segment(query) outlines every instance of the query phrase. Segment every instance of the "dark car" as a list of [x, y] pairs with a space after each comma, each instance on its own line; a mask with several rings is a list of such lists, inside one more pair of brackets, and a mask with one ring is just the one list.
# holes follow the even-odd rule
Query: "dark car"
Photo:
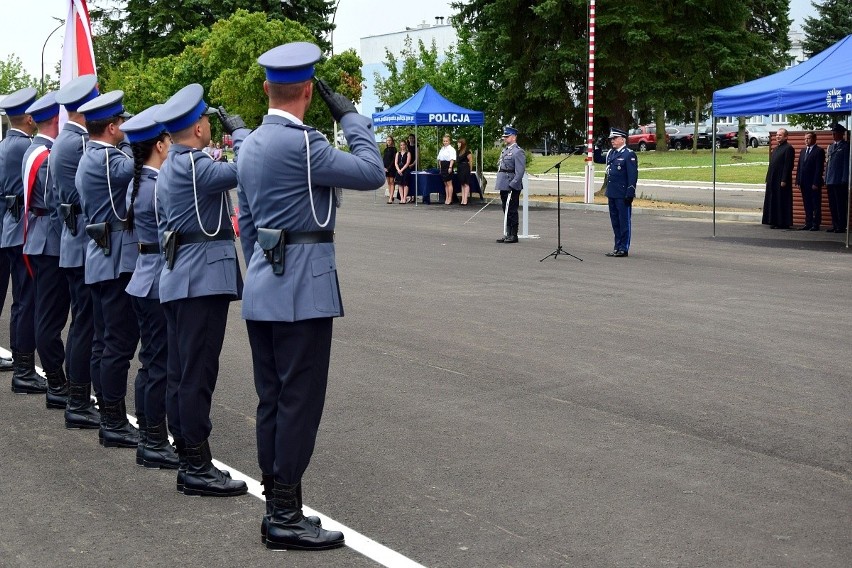
[[[716, 138], [716, 148], [728, 148], [737, 147], [738, 125], [717, 125]], [[704, 128], [699, 132], [698, 147], [707, 149], [711, 148], [712, 132], [712, 125]]]
[[545, 156], [572, 153], [574, 147], [571, 145], [564, 142], [561, 142], [553, 138], [546, 138], [548, 139], [543, 139], [530, 150], [531, 153], [543, 155]]
[[678, 126], [669, 126], [665, 128], [668, 136], [668, 147], [677, 150], [690, 149], [693, 147], [694, 133], [695, 129], [694, 125], [682, 125]]

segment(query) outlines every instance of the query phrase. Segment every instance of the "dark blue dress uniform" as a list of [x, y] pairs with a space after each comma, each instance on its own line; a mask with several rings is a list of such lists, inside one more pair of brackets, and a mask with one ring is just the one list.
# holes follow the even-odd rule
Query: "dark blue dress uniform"
[[834, 140], [827, 150], [827, 161], [825, 177], [832, 223], [832, 228], [827, 231], [839, 233], [845, 232], [847, 223], [849, 169], [849, 141], [842, 138], [847, 131], [845, 127], [837, 123], [832, 126]]
[[[23, 257], [24, 195], [24, 184], [22, 176], [23, 157], [31, 143], [31, 132], [25, 132], [17, 128], [11, 128], [0, 144], [0, 185], [4, 198], [2, 206], [4, 212], [2, 231], [0, 238], [0, 254], [7, 256], [11, 273], [13, 300], [10, 319], [10, 340], [15, 366], [12, 382], [12, 392], [38, 395], [47, 391], [44, 382], [35, 372], [34, 365], [35, 339], [34, 286]], [[26, 109], [36, 100], [36, 89], [24, 88], [9, 95], [0, 102], [0, 107], [10, 118], [23, 119], [27, 117]], [[34, 123], [30, 122], [30, 127], [34, 132]]]
[[64, 370], [65, 354], [61, 335], [67, 321], [70, 300], [67, 282], [59, 266], [59, 256], [61, 223], [58, 210], [58, 200], [54, 181], [49, 171], [50, 151], [55, 139], [40, 131], [48, 129], [54, 136], [58, 125], [59, 106], [55, 101], [55, 92], [50, 92], [31, 105], [27, 110], [39, 127], [40, 132], [34, 138], [24, 157], [22, 176], [25, 186], [25, 208], [26, 214], [23, 252], [27, 257], [33, 272], [35, 304], [35, 330], [36, 346], [47, 381], [46, 404], [48, 408], [66, 409], [68, 386]]
[[[178, 471], [178, 489], [189, 495], [231, 496], [245, 494], [247, 486], [214, 467], [208, 441], [212, 426], [209, 415], [216, 383], [230, 302], [239, 299], [242, 291], [242, 280], [237, 261], [233, 229], [230, 219], [229, 191], [237, 186], [236, 163], [215, 162], [201, 150], [210, 140], [209, 124], [204, 117], [212, 113], [203, 99], [203, 87], [193, 83], [174, 94], [153, 116], [172, 134], [173, 143], [158, 177], [158, 197], [164, 210], [164, 249], [167, 259], [160, 278], [159, 295], [165, 309], [168, 327], [170, 364], [177, 365], [179, 377], [176, 412], [169, 408], [169, 425], [173, 432], [178, 452], [186, 466]], [[235, 153], [249, 130], [240, 128], [233, 135]], [[190, 141], [195, 147], [180, 143]]]
[[[496, 179], [496, 188], [500, 193], [504, 216], [504, 236], [496, 241], [502, 243], [518, 243], [517, 235], [519, 222], [518, 213], [519, 197], [522, 190], [526, 159], [524, 151], [515, 142], [511, 142], [502, 150], [498, 165], [498, 171]], [[502, 137], [517, 136], [518, 131], [513, 127], [505, 126]]]
[[[333, 241], [337, 201], [335, 187], [371, 191], [385, 184], [385, 174], [369, 119], [358, 114], [348, 99], [343, 111], [331, 112], [342, 123], [351, 153], [337, 151], [316, 129], [303, 125], [299, 117], [279, 109], [270, 109], [263, 122], [244, 142], [238, 162], [241, 242], [248, 267], [242, 307], [252, 352], [255, 385], [259, 399], [257, 411], [258, 458], [268, 505], [261, 530], [269, 548], [329, 548], [343, 544], [343, 534], [323, 530], [315, 519], [304, 519], [301, 510], [301, 480], [312, 456], [325, 400], [334, 317], [343, 316]], [[270, 83], [302, 83], [310, 80], [321, 50], [308, 42], [282, 45], [259, 57]]]
[[625, 138], [625, 145], [618, 149], [611, 149], [604, 157], [600, 148], [595, 147], [594, 158], [595, 163], [605, 163], [608, 181], [606, 191], [608, 201], [611, 224], [614, 232], [614, 250], [606, 255], [621, 257], [628, 255], [631, 238], [632, 201], [635, 197], [636, 186], [638, 179], [638, 162], [636, 154], [626, 146], [627, 133], [621, 129], [612, 128], [609, 138], [620, 137]]
[[[133, 311], [130, 297], [125, 290], [133, 270], [138, 252], [136, 235], [126, 226], [126, 192], [134, 171], [134, 160], [115, 146], [121, 134], [105, 132], [92, 135], [79, 164], [75, 182], [79, 192], [83, 213], [88, 221], [86, 232], [90, 239], [87, 246], [85, 266], [85, 281], [92, 291], [95, 337], [103, 341], [103, 351], [100, 355], [100, 378], [102, 391], [100, 441], [105, 447], [138, 447], [138, 431], [127, 422], [125, 401], [129, 366], [138, 342], [139, 332], [135, 320], [126, 316]], [[95, 124], [108, 123], [111, 128], [130, 116], [123, 110], [123, 91], [111, 91], [95, 98], [78, 109], [85, 116], [91, 132], [96, 130]]]
[[90, 397], [92, 387], [100, 399], [101, 393], [99, 376], [100, 358], [93, 355], [103, 353], [103, 344], [93, 346], [94, 329], [91, 291], [85, 283], [84, 265], [88, 237], [85, 231], [87, 220], [83, 214], [75, 179], [79, 163], [89, 139], [88, 132], [84, 126], [85, 118], [78, 111], [79, 107], [98, 96], [96, 75], [83, 75], [69, 82], [58, 91], [55, 101], [64, 106], [70, 117], [60, 132], [51, 151], [50, 170], [57, 192], [62, 226], [60, 240], [59, 263], [68, 283], [70, 297], [71, 321], [66, 339], [66, 366], [69, 383], [69, 394], [65, 417], [66, 428], [98, 429], [100, 425], [100, 416]]
[[158, 169], [147, 163], [160, 143], [164, 150], [168, 143], [165, 127], [152, 119], [161, 105], [156, 105], [145, 110], [121, 125], [120, 129], [125, 133], [134, 153], [134, 178], [128, 189], [127, 204], [128, 218], [132, 220], [132, 228], [138, 240], [139, 253], [133, 273], [126, 289], [131, 298], [138, 323], [141, 342], [139, 357], [142, 365], [136, 377], [135, 394], [137, 417], [141, 438], [137, 451], [137, 464], [152, 468], [178, 469], [178, 458], [169, 442], [166, 424], [167, 352], [167, 329], [165, 316], [159, 297], [159, 278], [164, 262], [159, 243], [156, 193]]

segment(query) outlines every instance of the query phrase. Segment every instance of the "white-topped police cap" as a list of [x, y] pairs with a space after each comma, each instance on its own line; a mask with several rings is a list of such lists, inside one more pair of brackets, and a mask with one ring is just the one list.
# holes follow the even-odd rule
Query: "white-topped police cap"
[[625, 130], [612, 127], [608, 137], [610, 139], [617, 137], [622, 137], [626, 138], [627, 137], [627, 133]]
[[321, 49], [316, 45], [309, 42], [292, 42], [275, 47], [264, 53], [257, 59], [258, 63], [265, 68], [267, 81], [274, 83], [288, 84], [304, 82], [314, 77], [314, 64], [321, 59]]
[[96, 121], [120, 117], [129, 119], [132, 115], [126, 111], [123, 105], [123, 100], [124, 92], [120, 90], [114, 90], [100, 95], [79, 107], [76, 111], [83, 114], [87, 121]]
[[163, 105], [157, 104], [135, 115], [127, 121], [120, 125], [120, 130], [126, 134], [127, 138], [130, 143], [137, 143], [155, 139], [166, 130], [165, 126], [158, 122], [154, 118], [155, 114], [161, 109]]
[[72, 112], [77, 112], [80, 106], [96, 98], [100, 94], [97, 85], [97, 77], [93, 74], [89, 74], [80, 76], [67, 83], [58, 90], [56, 97], [56, 102], [61, 105], [65, 106], [66, 110]]
[[39, 123], [52, 119], [58, 115], [60, 109], [59, 104], [55, 102], [56, 91], [52, 91], [37, 100], [28, 107], [25, 112], [31, 115], [34, 122]]
[[518, 134], [518, 130], [511, 126], [505, 126], [503, 129], [503, 133], [501, 137], [515, 136]]
[[9, 117], [27, 114], [26, 109], [36, 100], [37, 92], [35, 88], [30, 87], [26, 87], [10, 94], [0, 100], [0, 107]]
[[178, 132], [195, 124], [202, 116], [215, 114], [215, 109], [210, 108], [203, 98], [204, 90], [200, 84], [194, 83], [186, 86], [170, 97], [158, 110], [154, 115], [154, 119], [165, 126], [166, 130], [173, 133]]

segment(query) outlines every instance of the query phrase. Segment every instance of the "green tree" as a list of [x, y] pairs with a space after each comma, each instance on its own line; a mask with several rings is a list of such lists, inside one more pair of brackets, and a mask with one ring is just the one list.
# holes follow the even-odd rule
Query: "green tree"
[[38, 80], [32, 77], [24, 70], [23, 65], [19, 57], [13, 53], [8, 54], [5, 61], [0, 60], [0, 94], [4, 95], [26, 87], [38, 87]]
[[816, 15], [806, 17], [803, 26], [804, 37], [803, 46], [806, 56], [810, 57], [823, 51], [848, 35], [852, 34], [852, 0], [824, 0], [823, 2], [813, 1], [812, 6], [816, 11]]

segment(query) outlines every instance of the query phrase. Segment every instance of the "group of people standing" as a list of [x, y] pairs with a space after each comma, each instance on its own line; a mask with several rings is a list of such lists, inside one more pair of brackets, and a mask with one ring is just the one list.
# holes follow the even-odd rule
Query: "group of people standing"
[[[246, 494], [247, 486], [213, 465], [209, 439], [212, 429], [210, 414], [230, 302], [242, 298], [257, 394], [257, 453], [267, 505], [261, 524], [261, 538], [268, 548], [317, 550], [344, 545], [343, 533], [323, 529], [319, 518], [303, 516], [301, 480], [311, 458], [323, 410], [328, 374], [333, 318], [343, 316], [333, 245], [338, 187], [372, 191], [383, 184], [382, 164], [368, 119], [360, 116], [351, 101], [312, 77], [321, 52], [315, 44], [300, 42], [275, 47], [257, 59], [265, 70], [269, 112], [253, 132], [239, 117], [208, 107], [200, 84], [187, 85], [167, 100], [133, 116], [125, 111], [122, 91], [99, 92], [95, 75], [82, 76], [36, 100], [36, 89], [22, 89], [0, 100], [13, 128], [0, 144], [0, 185], [6, 204], [0, 260], [8, 262], [14, 291], [11, 324], [12, 361], [0, 362], [13, 367], [12, 392], [45, 395], [47, 408], [64, 408], [66, 428], [97, 429], [102, 446], [135, 448], [138, 465], [177, 470], [176, 490], [186, 495], [231, 496]], [[319, 132], [302, 122], [315, 89], [346, 131], [351, 152], [337, 152]], [[203, 150], [211, 140], [210, 116], [217, 116], [232, 139], [239, 163], [217, 162]], [[133, 385], [138, 429], [129, 423], [125, 402], [130, 363], [138, 345], [141, 364]], [[245, 287], [237, 260], [230, 191], [238, 188], [240, 240], [248, 270]], [[35, 371], [35, 350], [45, 371], [46, 383]], [[59, 131], [60, 104], [68, 111], [68, 121]], [[64, 346], [61, 335], [70, 311], [71, 323]]]
[[[414, 203], [417, 196], [409, 195], [410, 185], [410, 174], [419, 169], [420, 164], [415, 134], [409, 134], [407, 140], [400, 141], [398, 149], [393, 136], [388, 135], [383, 153], [383, 161], [388, 191], [388, 204], [395, 203], [396, 196], [399, 195], [399, 203]], [[471, 152], [464, 137], [457, 141], [458, 150], [451, 145], [450, 135], [444, 135], [437, 157], [437, 161], [444, 186], [446, 206], [453, 202], [454, 192], [453, 184], [454, 172], [457, 176], [461, 189], [460, 205], [467, 206], [470, 193]]]

